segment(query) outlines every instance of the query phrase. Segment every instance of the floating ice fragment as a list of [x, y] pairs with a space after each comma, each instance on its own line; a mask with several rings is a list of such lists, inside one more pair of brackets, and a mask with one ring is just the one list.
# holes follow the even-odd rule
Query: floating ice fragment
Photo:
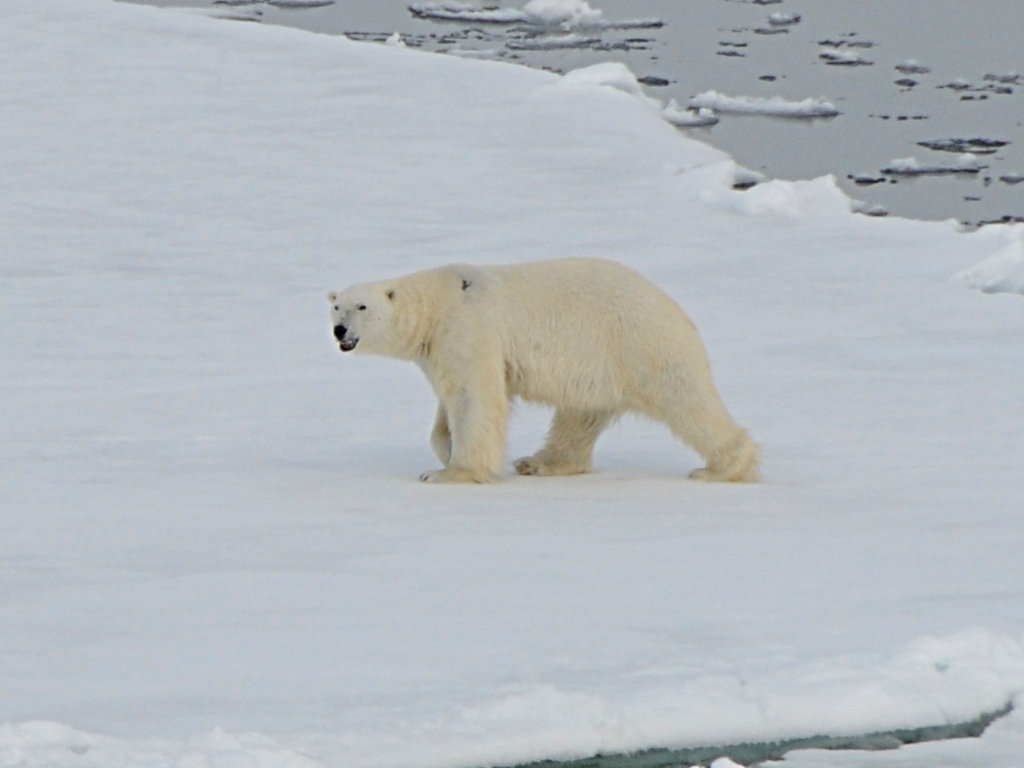
[[853, 66], [871, 65], [873, 62], [866, 60], [854, 51], [832, 48], [819, 51], [819, 58], [824, 59], [828, 65]]
[[852, 210], [863, 215], [874, 217], [883, 217], [888, 215], [890, 211], [880, 204], [871, 204], [861, 201], [855, 201], [852, 205]]
[[639, 77], [638, 80], [641, 84], [653, 87], [665, 87], [670, 84], [670, 80], [659, 76], [647, 75], [648, 76]]
[[292, 8], [296, 9], [326, 7], [334, 4], [335, 0], [263, 0], [271, 5], [283, 8]]
[[566, 29], [590, 26], [601, 26], [604, 20], [602, 11], [592, 8], [586, 0], [530, 0], [523, 8], [523, 12], [532, 20], [538, 23], [550, 25], [556, 25]]
[[800, 14], [796, 13], [790, 13], [779, 12], [770, 14], [768, 20], [771, 25], [780, 26], [792, 25], [800, 22], [801, 18]]
[[938, 86], [939, 88], [943, 88], [960, 91], [961, 90], [966, 90], [972, 88], [971, 83], [961, 78], [958, 78], [943, 85]]
[[220, 20], [251, 22], [262, 22], [263, 11], [255, 8], [243, 7], [236, 3], [226, 7], [194, 8], [182, 8], [181, 11]]
[[690, 99], [690, 107], [701, 107], [729, 113], [757, 114], [769, 116], [808, 118], [821, 117], [835, 117], [841, 112], [831, 103], [822, 99], [809, 98], [799, 101], [792, 101], [779, 97], [762, 98], [754, 97], [732, 97], [713, 91], [707, 91]]
[[457, 3], [414, 3], [407, 6], [409, 10], [415, 17], [446, 21], [463, 21], [475, 23], [513, 24], [527, 21], [526, 15], [522, 10], [514, 9], [480, 9]]
[[916, 142], [921, 146], [938, 151], [958, 153], [991, 154], [995, 152], [1000, 148], [1006, 146], [1009, 142], [1001, 140], [982, 138], [950, 138], [952, 139], [933, 140]]
[[468, 49], [457, 46], [446, 51], [446, 55], [451, 55], [466, 59], [492, 59], [497, 58], [500, 54], [497, 49]]
[[856, 184], [860, 186], [870, 186], [881, 183], [884, 183], [888, 180], [883, 176], [878, 176], [863, 174], [849, 174], [847, 178], [851, 180]]
[[923, 165], [913, 157], [894, 159], [880, 172], [889, 175], [912, 176], [954, 174], [974, 174], [987, 167], [980, 163], [976, 155], [972, 153], [965, 153], [958, 156], [952, 164]]
[[906, 61], [896, 65], [895, 69], [904, 74], [926, 74], [930, 72], [929, 68], [922, 65], [913, 59], [908, 59]]
[[407, 7], [415, 17], [435, 20], [498, 25], [525, 24], [539, 27], [556, 28], [566, 31], [574, 29], [620, 29], [661, 27], [664, 23], [659, 19], [648, 18], [613, 21], [605, 19], [602, 11], [593, 8], [584, 0], [531, 0], [521, 9], [487, 8], [483, 9], [460, 3], [412, 3]]
[[601, 38], [573, 33], [561, 35], [538, 37], [516, 40], [507, 40], [505, 46], [511, 50], [534, 51], [556, 50], [591, 47], [601, 43]]
[[663, 118], [668, 122], [678, 127], [705, 127], [719, 123], [719, 119], [711, 109], [702, 107], [685, 109], [680, 107], [676, 101], [672, 98], [662, 111]]
[[1005, 84], [1021, 84], [1021, 75], [1012, 71], [1011, 73], [1001, 74], [997, 74], [991, 73], [984, 75], [983, 80], [996, 83]]

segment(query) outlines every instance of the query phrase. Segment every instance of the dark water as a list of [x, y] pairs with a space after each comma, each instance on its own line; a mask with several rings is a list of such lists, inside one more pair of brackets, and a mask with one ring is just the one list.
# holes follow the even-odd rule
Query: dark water
[[[842, 111], [838, 118], [792, 119], [724, 114], [714, 127], [679, 129], [731, 153], [741, 164], [775, 178], [811, 178], [831, 172], [850, 196], [892, 214], [927, 219], [953, 218], [969, 224], [1024, 218], [1024, 134], [1024, 4], [1016, 0], [696, 0], [592, 0], [608, 22], [659, 18], [661, 27], [584, 30], [579, 35], [592, 41], [581, 47], [546, 49], [562, 35], [561, 30], [416, 17], [405, 2], [390, 0], [340, 0], [312, 9], [287, 7], [288, 0], [245, 2], [232, 0], [138, 0], [156, 5], [188, 5], [239, 18], [380, 42], [397, 31], [407, 45], [433, 51], [469, 54], [562, 72], [602, 61], [624, 61], [638, 77], [649, 78], [648, 93], [664, 101], [673, 98], [684, 107], [692, 96], [712, 89], [734, 97], [826, 98]], [[889, 172], [894, 160], [913, 156], [919, 165], [936, 169], [956, 165], [958, 154], [934, 148], [951, 139], [962, 140], [950, 148], [977, 150], [979, 171], [912, 175]], [[798, 23], [773, 25], [770, 14], [799, 15]], [[821, 54], [859, 57], [855, 64], [829, 63]], [[910, 72], [896, 68], [912, 59], [928, 71]], [[501, 2], [503, 8], [522, 8], [524, 2]]]

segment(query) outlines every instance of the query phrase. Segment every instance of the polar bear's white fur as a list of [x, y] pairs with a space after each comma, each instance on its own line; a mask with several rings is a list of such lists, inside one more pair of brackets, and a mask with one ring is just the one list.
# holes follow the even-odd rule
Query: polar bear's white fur
[[757, 480], [758, 447], [727, 412], [713, 382], [705, 349], [693, 324], [679, 306], [655, 285], [625, 266], [604, 260], [566, 259], [505, 266], [450, 265], [390, 280], [357, 285], [329, 296], [335, 335], [341, 350], [384, 355], [414, 361], [428, 378], [440, 401], [430, 442], [444, 467], [421, 475], [428, 482], [492, 482], [503, 468], [509, 400], [516, 397], [553, 406], [556, 410], [546, 444], [535, 454], [515, 461], [515, 469], [523, 475], [563, 475], [589, 472], [594, 445], [603, 428], [625, 412], [637, 412], [663, 422], [706, 460], [707, 466], [690, 474], [704, 480], [749, 481]]

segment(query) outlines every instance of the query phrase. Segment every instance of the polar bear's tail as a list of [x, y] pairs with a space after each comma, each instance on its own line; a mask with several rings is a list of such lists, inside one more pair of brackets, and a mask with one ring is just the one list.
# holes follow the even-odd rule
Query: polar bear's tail
[[759, 478], [759, 448], [744, 429], [737, 427], [736, 431], [730, 439], [705, 454], [708, 467], [691, 472], [690, 478], [708, 481], [729, 482], [756, 482]]

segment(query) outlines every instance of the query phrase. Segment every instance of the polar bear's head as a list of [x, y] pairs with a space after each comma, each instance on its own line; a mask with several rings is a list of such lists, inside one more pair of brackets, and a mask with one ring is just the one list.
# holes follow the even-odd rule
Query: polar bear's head
[[394, 290], [384, 283], [371, 283], [353, 286], [339, 293], [331, 292], [327, 297], [330, 302], [334, 336], [343, 352], [353, 351], [358, 347], [361, 352], [388, 354], [393, 340], [391, 324], [394, 307]]

